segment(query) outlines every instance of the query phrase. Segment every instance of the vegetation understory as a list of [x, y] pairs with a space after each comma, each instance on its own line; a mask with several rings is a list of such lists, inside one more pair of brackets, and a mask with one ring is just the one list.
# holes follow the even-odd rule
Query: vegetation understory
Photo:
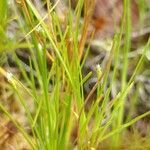
[[105, 150], [109, 149], [120, 150], [150, 150], [150, 0], [44, 0], [0, 0], [0, 150], [56, 150], [70, 149]]

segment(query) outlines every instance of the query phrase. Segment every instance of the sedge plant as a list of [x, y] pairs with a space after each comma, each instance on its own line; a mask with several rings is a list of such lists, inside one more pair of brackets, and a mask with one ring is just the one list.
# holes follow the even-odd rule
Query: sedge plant
[[[115, 34], [113, 38], [113, 43], [105, 68], [97, 67], [97, 82], [86, 97], [84, 93], [84, 84], [91, 76], [93, 72], [89, 72], [86, 76], [82, 76], [82, 70], [89, 51], [92, 40], [93, 33], [87, 47], [86, 45], [88, 29], [92, 15], [92, 11], [94, 7], [94, 1], [86, 0], [88, 1], [79, 0], [74, 11], [72, 10], [70, 0], [68, 3], [68, 10], [64, 13], [68, 16], [64, 18], [60, 18], [55, 9], [60, 2], [59, 0], [53, 5], [47, 0], [44, 1], [46, 8], [45, 16], [41, 15], [33, 3], [29, 0], [12, 1], [14, 14], [17, 16], [16, 20], [23, 37], [17, 40], [11, 41], [11, 47], [8, 40], [8, 45], [7, 47], [3, 41], [0, 41], [0, 51], [6, 52], [9, 47], [11, 49], [10, 54], [17, 67], [21, 74], [21, 78], [5, 69], [2, 65], [0, 68], [0, 72], [8, 81], [12, 87], [13, 91], [17, 95], [17, 99], [25, 111], [27, 120], [32, 134], [32, 138], [21, 124], [13, 116], [0, 101], [0, 108], [4, 113], [14, 124], [23, 135], [32, 149], [42, 149], [46, 150], [65, 149], [72, 149], [76, 147], [79, 149], [98, 149], [100, 144], [104, 141], [108, 139], [112, 141], [110, 147], [115, 147], [119, 149], [121, 141], [122, 133], [125, 129], [144, 117], [150, 115], [150, 111], [147, 112], [135, 118], [129, 118], [127, 122], [123, 122], [126, 98], [133, 86], [135, 78], [144, 60], [146, 52], [150, 46], [150, 38], [143, 49], [143, 52], [129, 80], [127, 80], [128, 53], [129, 53], [131, 41], [131, 19], [130, 0], [124, 0], [124, 11], [122, 19], [122, 24], [120, 28], [120, 32]], [[0, 33], [1, 37], [7, 37], [6, 29], [8, 18], [2, 16], [7, 16], [8, 0], [0, 0]], [[123, 64], [121, 75], [121, 88], [112, 101], [110, 101], [110, 96], [113, 85], [117, 79], [118, 63], [122, 60]], [[23, 61], [17, 56], [17, 51], [23, 51], [23, 49], [27, 49], [28, 56], [28, 65], [25, 65]], [[26, 93], [33, 102], [33, 112], [31, 109], [22, 93]], [[95, 92], [97, 93], [91, 105], [89, 110], [86, 110], [86, 105]], [[120, 61], [120, 56], [121, 43], [122, 40], [124, 40], [123, 57]], [[114, 64], [111, 81], [108, 80], [111, 69], [112, 63]], [[83, 16], [84, 18], [83, 22], [80, 21], [83, 9], [84, 8]], [[103, 123], [107, 116], [108, 116], [107, 121]], [[125, 34], [124, 39], [123, 38], [124, 32]], [[84, 50], [86, 50], [85, 55]]]

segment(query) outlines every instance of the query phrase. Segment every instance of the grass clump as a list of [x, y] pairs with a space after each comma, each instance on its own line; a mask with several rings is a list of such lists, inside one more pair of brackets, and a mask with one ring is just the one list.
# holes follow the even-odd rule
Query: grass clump
[[[2, 17], [7, 15], [7, 1], [1, 1], [0, 2], [0, 13], [0, 47], [1, 53], [5, 53], [8, 48], [2, 40], [7, 37], [8, 45], [12, 51], [9, 54], [19, 73], [18, 75], [9, 71], [5, 65], [0, 67], [0, 72], [8, 81], [14, 94], [16, 95], [15, 100], [18, 101], [24, 111], [27, 121], [27, 125], [30, 131], [26, 130], [24, 125], [20, 123], [8, 109], [0, 102], [0, 110], [8, 117], [22, 134], [29, 144], [32, 149], [43, 149], [47, 150], [64, 149], [73, 149], [76, 147], [79, 149], [98, 149], [103, 141], [110, 140], [110, 148], [121, 148], [123, 133], [125, 129], [144, 117], [150, 115], [150, 111], [147, 112], [134, 118], [130, 118], [124, 123], [125, 111], [125, 107], [126, 99], [134, 84], [136, 75], [137, 75], [144, 61], [146, 53], [150, 46], [150, 38], [144, 47], [140, 58], [131, 76], [127, 79], [128, 66], [129, 62], [128, 56], [131, 45], [131, 13], [129, 0], [124, 0], [124, 10], [120, 32], [115, 34], [113, 38], [113, 44], [104, 68], [101, 68], [98, 64], [97, 75], [97, 81], [86, 97], [84, 90], [84, 84], [90, 77], [92, 73], [90, 72], [83, 77], [83, 66], [88, 55], [91, 43], [86, 43], [88, 36], [88, 30], [94, 6], [94, 1], [86, 0], [88, 1], [79, 0], [74, 11], [71, 8], [70, 2], [66, 11], [67, 18], [61, 18], [55, 11], [60, 2], [59, 0], [53, 5], [47, 0], [42, 3], [41, 10], [45, 6], [47, 9], [44, 15], [40, 14], [38, 8], [29, 0], [12, 1], [13, 9], [16, 18], [12, 18], [17, 24], [20, 32], [22, 33], [18, 39], [10, 39], [6, 32], [6, 27], [10, 17]], [[121, 87], [119, 92], [110, 100], [112, 90], [118, 74], [118, 64], [122, 61], [121, 78]], [[20, 58], [18, 54], [22, 52], [27, 56], [27, 62]], [[122, 39], [124, 41], [123, 54], [120, 52]], [[85, 108], [91, 99], [93, 99], [89, 109]], [[84, 8], [83, 14], [84, 18], [83, 22], [80, 21], [83, 9]], [[9, 63], [9, 58], [7, 54], [7, 59], [5, 64]], [[112, 73], [112, 77], [109, 82], [110, 73]], [[93, 32], [89, 40], [92, 41]], [[96, 91], [96, 97], [93, 96]], [[111, 68], [113, 65], [113, 71]], [[11, 46], [9, 45], [10, 40]], [[84, 53], [85, 48], [86, 52]]]

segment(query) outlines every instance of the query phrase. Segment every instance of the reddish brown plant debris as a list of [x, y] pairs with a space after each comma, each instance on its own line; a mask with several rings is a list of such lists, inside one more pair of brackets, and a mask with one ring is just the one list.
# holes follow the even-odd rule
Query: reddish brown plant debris
[[[114, 33], [115, 28], [120, 25], [123, 13], [123, 0], [96, 0], [93, 15], [91, 30], [95, 30], [95, 36], [98, 37], [104, 37], [113, 35]], [[131, 3], [131, 11], [132, 15], [131, 17], [132, 21], [132, 25], [135, 25], [137, 23], [139, 15], [138, 12], [138, 8], [136, 3], [135, 0], [132, 0]]]
[[30, 148], [29, 144], [27, 142], [23, 136], [18, 130], [12, 121], [9, 120], [4, 117], [0, 116], [0, 150], [2, 149], [3, 150], [12, 150], [10, 149], [21, 150], [25, 149], [29, 150]]

